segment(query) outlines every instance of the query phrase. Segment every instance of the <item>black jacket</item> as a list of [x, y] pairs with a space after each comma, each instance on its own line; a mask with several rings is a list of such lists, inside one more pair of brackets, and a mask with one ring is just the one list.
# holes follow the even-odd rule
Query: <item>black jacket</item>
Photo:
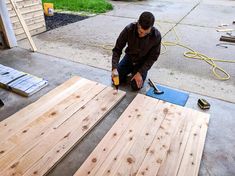
[[137, 27], [137, 23], [131, 23], [123, 29], [118, 38], [115, 47], [113, 48], [112, 65], [112, 69], [117, 68], [123, 48], [127, 45], [125, 52], [131, 60], [133, 64], [141, 65], [141, 66], [138, 71], [142, 74], [144, 72], [149, 70], [154, 63], [158, 58], [160, 53], [161, 45], [161, 35], [159, 31], [154, 27], [152, 27], [152, 29], [150, 33], [144, 37], [140, 38], [138, 35]]

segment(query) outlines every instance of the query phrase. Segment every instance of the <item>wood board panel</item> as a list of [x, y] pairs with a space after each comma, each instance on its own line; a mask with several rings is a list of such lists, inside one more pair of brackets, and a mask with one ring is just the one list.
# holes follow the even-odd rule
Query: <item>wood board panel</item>
[[[42, 4], [41, 0], [17, 0], [13, 2], [15, 2], [18, 8], [22, 15], [24, 20], [26, 21], [26, 25], [29, 26], [30, 34], [33, 35], [38, 34], [42, 32], [46, 31], [46, 27], [43, 10]], [[16, 38], [19, 40], [26, 38], [26, 35], [22, 33], [22, 26], [17, 25], [19, 21], [18, 17], [17, 17], [12, 5], [9, 0], [7, 0], [6, 3], [9, 15], [11, 19], [13, 26]], [[39, 17], [40, 16], [41, 18], [40, 25], [37, 23], [39, 23], [35, 17]]]
[[74, 175], [79, 176], [94, 175], [98, 176], [102, 175], [116, 175], [120, 176], [131, 175], [147, 175], [151, 176], [156, 175], [169, 175], [173, 176], [178, 175], [198, 175], [199, 167], [207, 131], [209, 120], [209, 115], [204, 113], [187, 108], [175, 105], [143, 95], [138, 94], [106, 135], [83, 164]]
[[120, 90], [117, 94], [112, 88], [83, 78], [75, 77], [63, 84], [34, 103], [23, 109], [0, 123], [1, 128], [0, 129], [0, 175], [8, 176], [9, 175], [43, 175], [46, 173], [90, 131], [106, 114], [108, 112], [124, 97], [125, 93]]

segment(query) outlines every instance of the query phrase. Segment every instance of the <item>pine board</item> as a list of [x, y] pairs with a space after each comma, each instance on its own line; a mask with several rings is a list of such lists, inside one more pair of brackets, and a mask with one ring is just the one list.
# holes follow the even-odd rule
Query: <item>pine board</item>
[[125, 92], [120, 91], [115, 95], [113, 88], [82, 78], [74, 77], [50, 92], [39, 100], [18, 112], [0, 123], [0, 151], [0, 175], [8, 176], [9, 175], [44, 175], [82, 139], [124, 96]]
[[191, 175], [195, 176], [198, 175], [199, 168], [205, 140], [209, 121], [209, 115], [207, 114], [152, 98], [147, 96], [138, 94], [106, 135], [75, 174], [75, 176], [97, 175], [95, 176], [114, 175], [122, 176], [131, 175], [147, 175], [151, 176], [156, 175], [172, 175]]

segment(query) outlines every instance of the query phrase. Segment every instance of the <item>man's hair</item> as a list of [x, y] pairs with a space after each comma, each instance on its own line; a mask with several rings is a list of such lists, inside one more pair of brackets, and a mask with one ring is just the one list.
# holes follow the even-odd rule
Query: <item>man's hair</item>
[[144, 12], [140, 15], [138, 22], [141, 27], [145, 30], [146, 30], [153, 26], [154, 24], [155, 19], [153, 14], [150, 12], [146, 12], [148, 11]]

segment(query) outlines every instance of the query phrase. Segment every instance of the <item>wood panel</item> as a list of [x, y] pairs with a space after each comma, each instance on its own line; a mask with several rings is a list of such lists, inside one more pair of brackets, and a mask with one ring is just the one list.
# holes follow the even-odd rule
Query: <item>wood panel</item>
[[[41, 0], [17, 0], [13, 2], [16, 2], [17, 7], [20, 11], [29, 29], [29, 31], [31, 35], [35, 35], [42, 32], [46, 31], [46, 26], [43, 11], [42, 4]], [[9, 0], [6, 1], [7, 7], [15, 33], [17, 40], [20, 40], [26, 38], [26, 35], [24, 34], [22, 26], [19, 24], [19, 20]]]
[[9, 175], [43, 175], [46, 173], [90, 131], [106, 114], [109, 111], [124, 97], [125, 93], [121, 91], [117, 93], [111, 88], [83, 78], [75, 77], [63, 84], [34, 103], [23, 109], [0, 123], [0, 175], [8, 176]]
[[[45, 27], [43, 26], [42, 28], [38, 28], [34, 30], [31, 30], [30, 33], [33, 37], [35, 35], [41, 33], [45, 31]], [[16, 39], [17, 37], [17, 40], [21, 40], [27, 37], [26, 36], [24, 33], [22, 34], [17, 35]]]
[[209, 121], [209, 115], [187, 108], [175, 105], [145, 96], [138, 94], [114, 125], [75, 174], [75, 176], [96, 175], [96, 176], [113, 175], [123, 176], [130, 175], [147, 175], [151, 176], [156, 175], [164, 175], [168, 176], [181, 175], [198, 175], [199, 167], [205, 140]]

